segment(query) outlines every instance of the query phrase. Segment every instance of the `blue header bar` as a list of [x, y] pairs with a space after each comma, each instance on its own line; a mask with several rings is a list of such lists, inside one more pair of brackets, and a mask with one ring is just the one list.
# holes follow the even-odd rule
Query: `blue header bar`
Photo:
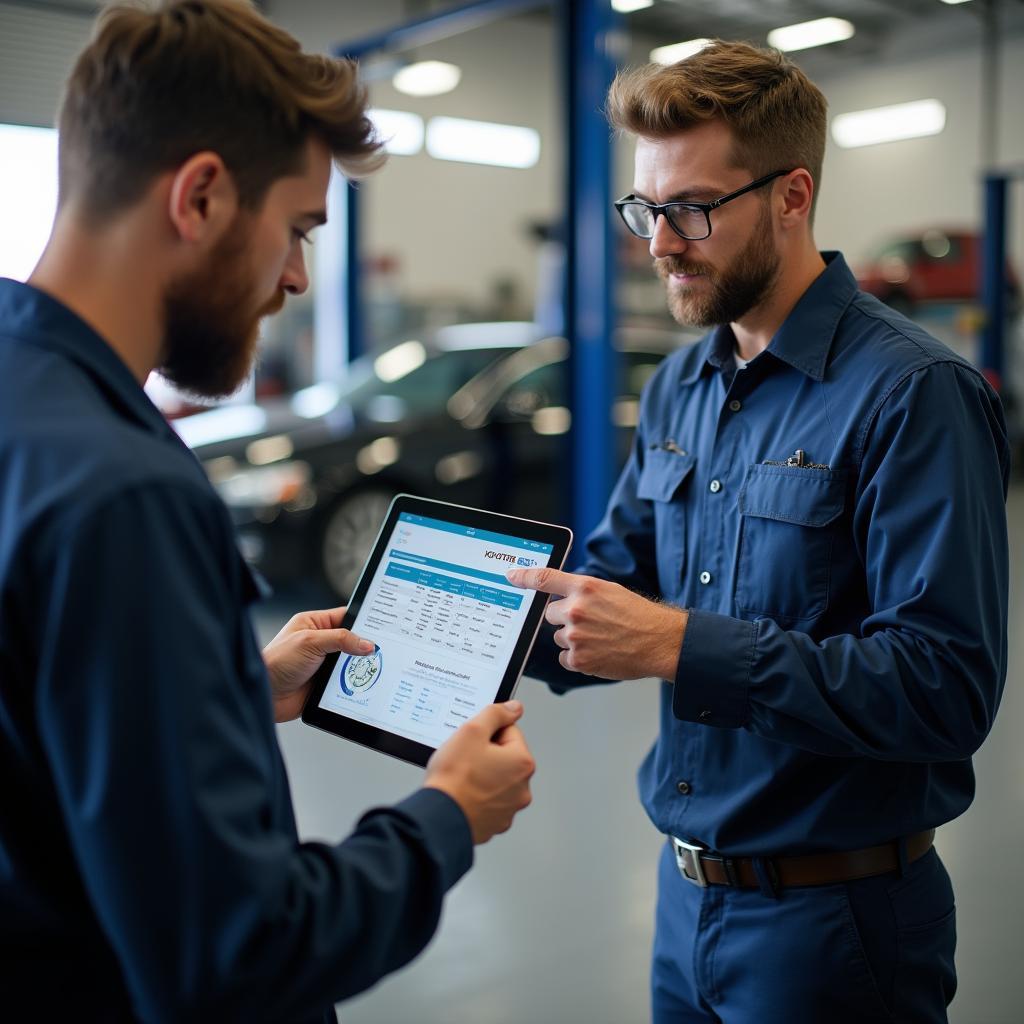
[[462, 580], [429, 571], [413, 565], [405, 565], [398, 562], [390, 562], [385, 573], [387, 577], [462, 596], [468, 599], [477, 600], [510, 610], [519, 610], [523, 601], [523, 596], [511, 593], [468, 580]]
[[552, 545], [513, 536], [447, 522], [411, 513], [400, 513], [399, 520], [461, 536], [470, 537], [497, 544], [524, 549], [549, 556], [553, 549]]
[[[508, 587], [509, 583], [505, 575], [479, 570], [469, 567], [395, 549], [390, 550], [389, 557], [415, 562], [422, 565], [450, 572], [457, 573]], [[510, 564], [509, 568], [515, 567]]]

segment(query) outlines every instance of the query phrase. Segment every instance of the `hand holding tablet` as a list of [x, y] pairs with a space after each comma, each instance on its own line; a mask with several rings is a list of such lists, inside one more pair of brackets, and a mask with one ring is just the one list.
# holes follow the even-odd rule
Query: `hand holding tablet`
[[393, 502], [340, 625], [374, 642], [372, 653], [329, 656], [313, 678], [302, 721], [421, 766], [458, 729], [489, 704], [511, 698], [541, 621], [547, 594], [524, 592], [509, 583], [504, 572], [513, 566], [561, 568], [571, 543], [572, 533], [565, 528], [400, 494]]
[[522, 734], [514, 723], [522, 716], [522, 705], [516, 701], [490, 705], [461, 727], [435, 752], [428, 763], [424, 787], [440, 789], [456, 801], [466, 815], [475, 845], [485, 843], [495, 835], [508, 830], [516, 813], [528, 806], [531, 800], [529, 785], [535, 766]]

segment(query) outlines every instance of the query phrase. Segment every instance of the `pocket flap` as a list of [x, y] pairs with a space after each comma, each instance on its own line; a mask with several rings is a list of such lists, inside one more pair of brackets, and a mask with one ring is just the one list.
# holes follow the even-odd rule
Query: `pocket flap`
[[752, 465], [739, 497], [739, 506], [741, 514], [813, 527], [823, 527], [835, 520], [843, 511], [845, 498], [843, 474], [835, 471], [793, 467]]
[[692, 454], [683, 455], [662, 449], [650, 449], [646, 454], [645, 461], [640, 473], [637, 488], [637, 494], [640, 499], [666, 502], [671, 501], [677, 490], [694, 468], [696, 459]]

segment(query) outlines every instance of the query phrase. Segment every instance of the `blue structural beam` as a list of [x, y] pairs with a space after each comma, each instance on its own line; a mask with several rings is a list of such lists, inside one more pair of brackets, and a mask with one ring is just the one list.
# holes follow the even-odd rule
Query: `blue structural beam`
[[346, 56], [358, 59], [370, 54], [420, 46], [466, 32], [494, 21], [550, 5], [551, 0], [479, 0], [442, 13], [434, 14], [345, 44], [334, 46], [334, 56]]
[[1006, 176], [994, 174], [985, 177], [985, 223], [981, 273], [982, 294], [985, 316], [980, 355], [980, 368], [998, 388], [1004, 386], [1004, 337], [1007, 311], [1006, 240], [1007, 202], [1008, 180]]
[[[586, 0], [564, 0], [562, 14], [563, 59], [568, 137], [566, 188], [567, 243], [566, 321], [570, 350], [569, 371], [571, 423], [568, 451], [570, 462], [570, 522], [580, 543], [595, 526], [603, 514], [612, 487], [616, 458], [616, 441], [612, 416], [618, 365], [612, 340], [614, 329], [614, 259], [611, 214], [611, 135], [603, 110], [615, 67], [609, 53], [610, 34], [618, 24], [610, 4]], [[577, 543], [574, 556], [578, 563], [583, 544]]]

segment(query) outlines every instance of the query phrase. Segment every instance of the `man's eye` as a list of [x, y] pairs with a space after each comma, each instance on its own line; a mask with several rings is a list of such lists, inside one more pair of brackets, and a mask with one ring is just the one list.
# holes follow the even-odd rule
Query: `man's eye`
[[312, 240], [307, 233], [297, 228], [293, 228], [293, 236], [295, 240], [303, 242], [309, 245], [313, 244]]

